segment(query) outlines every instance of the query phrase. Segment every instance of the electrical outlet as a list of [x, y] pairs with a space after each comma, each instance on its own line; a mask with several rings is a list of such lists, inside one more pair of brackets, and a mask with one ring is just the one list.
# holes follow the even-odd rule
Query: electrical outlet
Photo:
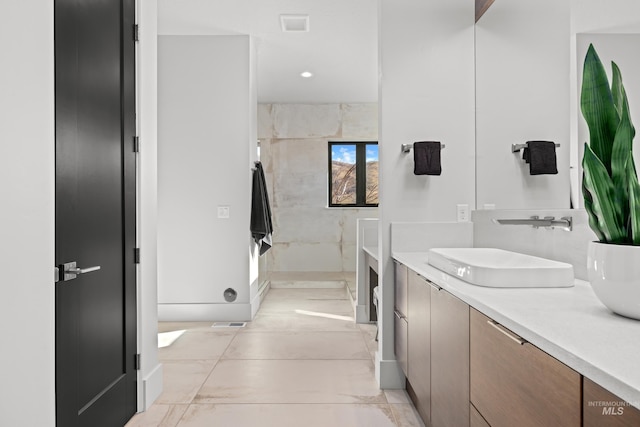
[[469, 205], [467, 204], [458, 204], [457, 207], [457, 221], [460, 222], [468, 222], [469, 220]]
[[218, 206], [218, 218], [227, 219], [230, 217], [230, 210], [229, 206]]

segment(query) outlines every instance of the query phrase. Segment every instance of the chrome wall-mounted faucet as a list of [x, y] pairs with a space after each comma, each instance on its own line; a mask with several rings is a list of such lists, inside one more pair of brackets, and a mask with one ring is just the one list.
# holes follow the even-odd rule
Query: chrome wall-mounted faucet
[[572, 216], [563, 217], [559, 219], [556, 219], [552, 216], [548, 216], [541, 218], [538, 216], [533, 216], [526, 219], [494, 219], [493, 222], [503, 225], [529, 225], [535, 228], [545, 227], [546, 228], [553, 228], [558, 227], [568, 231], [572, 230]]

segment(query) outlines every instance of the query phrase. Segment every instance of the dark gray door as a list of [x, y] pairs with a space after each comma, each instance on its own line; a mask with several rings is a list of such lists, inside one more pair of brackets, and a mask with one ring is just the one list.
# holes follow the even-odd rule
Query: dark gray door
[[122, 426], [136, 411], [136, 283], [134, 258], [135, 236], [135, 154], [132, 147], [135, 129], [135, 47], [133, 37], [135, 0], [55, 0], [56, 162], [56, 265], [63, 270], [65, 263], [70, 271], [56, 283], [56, 414], [58, 426]]

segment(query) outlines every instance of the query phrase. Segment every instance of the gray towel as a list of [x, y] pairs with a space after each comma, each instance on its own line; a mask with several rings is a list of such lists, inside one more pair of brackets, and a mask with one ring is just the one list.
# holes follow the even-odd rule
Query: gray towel
[[259, 253], [261, 255], [268, 251], [272, 245], [272, 241], [271, 237], [273, 230], [271, 215], [271, 211], [269, 201], [264, 173], [262, 166], [260, 162], [256, 162], [253, 174], [252, 199], [250, 225], [250, 229], [253, 238], [260, 249]]
[[441, 167], [441, 143], [437, 141], [422, 141], [420, 142], [414, 142], [413, 146], [414, 162], [414, 175], [441, 175], [442, 170]]
[[527, 141], [527, 147], [524, 148], [523, 153], [523, 158], [530, 167], [530, 175], [554, 174], [558, 174], [555, 143], [551, 141]]

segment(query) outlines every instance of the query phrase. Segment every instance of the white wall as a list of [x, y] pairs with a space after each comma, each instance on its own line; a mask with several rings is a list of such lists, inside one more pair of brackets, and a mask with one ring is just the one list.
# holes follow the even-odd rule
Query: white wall
[[157, 272], [158, 268], [157, 257], [157, 5], [155, 1], [138, 1], [137, 19], [140, 29], [137, 57], [138, 134], [141, 142], [140, 153], [138, 157], [138, 244], [141, 249], [141, 261], [138, 270], [138, 350], [141, 355], [141, 366], [139, 382], [139, 410], [146, 410], [160, 394], [162, 390], [162, 365], [158, 362], [157, 321]]
[[603, 2], [600, 0], [571, 0], [572, 28], [573, 33], [593, 32], [606, 33], [636, 33], [640, 32], [640, 4], [635, 0], [610, 0]]
[[[497, 209], [568, 208], [570, 203], [569, 156], [570, 149], [569, 126], [569, 84], [570, 52], [569, 35], [570, 15], [569, 0], [512, 0], [494, 3], [476, 25], [476, 150], [477, 208], [482, 210], [485, 204], [493, 204]], [[529, 165], [522, 160], [522, 152], [512, 153], [511, 144], [524, 143], [529, 140], [550, 140], [562, 145], [556, 149], [558, 174], [530, 176]]]
[[[248, 133], [249, 131], [248, 145], [250, 164], [253, 168], [256, 161], [260, 160], [258, 150], [258, 116], [257, 63], [257, 46], [254, 38], [249, 38], [249, 97], [248, 101], [249, 111]], [[260, 259], [259, 248], [253, 241], [250, 245], [249, 258], [249, 287], [250, 285], [249, 298], [251, 309], [250, 315], [253, 319], [259, 308], [265, 289], [261, 287], [266, 281]]]
[[[581, 165], [584, 142], [588, 141], [588, 131], [582, 117], [579, 107], [579, 96], [581, 84], [582, 68], [585, 53], [584, 44], [590, 42], [590, 34], [594, 34], [593, 41], [596, 33], [602, 35], [602, 43], [595, 46], [607, 70], [611, 70], [608, 61], [612, 59], [616, 61], [621, 68], [626, 85], [635, 86], [637, 73], [634, 69], [637, 59], [637, 45], [634, 41], [633, 35], [640, 34], [640, 3], [635, 0], [612, 0], [605, 2], [597, 0], [571, 0], [571, 97], [570, 113], [571, 133], [571, 155], [570, 160], [572, 168], [572, 192], [574, 199], [578, 200], [580, 208], [584, 206], [581, 190], [582, 169]], [[638, 91], [627, 89], [627, 93], [630, 98], [630, 105], [632, 117], [637, 128], [640, 123], [636, 116], [640, 110], [639, 102], [633, 102], [631, 98], [638, 96]], [[605, 36], [608, 34], [621, 36], [615, 40]], [[629, 53], [635, 50], [636, 54], [624, 53], [625, 48]]]
[[0, 426], [55, 426], [54, 306], [54, 77], [53, 2], [47, 0], [23, 1], [11, 0], [0, 3], [0, 47], [3, 65], [0, 69], [0, 197], [3, 206], [0, 210], [0, 263], [3, 273], [0, 289], [0, 334], [2, 341], [0, 365], [4, 368], [0, 388]]
[[328, 141], [378, 141], [377, 103], [359, 104], [259, 104], [259, 137], [261, 141], [261, 156], [267, 177], [274, 224], [273, 248], [266, 254], [270, 273], [311, 272], [355, 272], [356, 244], [356, 223], [358, 218], [377, 217], [378, 208], [328, 208]]
[[[250, 103], [255, 100], [250, 94], [251, 43], [248, 36], [159, 36], [158, 48], [158, 280], [159, 319], [164, 320], [250, 320], [250, 215], [252, 154], [249, 147], [255, 147], [255, 131], [251, 131], [251, 119], [255, 106]], [[238, 297], [235, 303], [224, 302], [223, 291], [230, 287], [237, 291]], [[217, 206], [229, 206], [230, 217], [224, 220], [217, 217]]]
[[[386, 388], [403, 388], [402, 377], [395, 360], [393, 341], [393, 264], [390, 257], [390, 223], [402, 221], [456, 221], [456, 204], [475, 205], [474, 46], [474, 28], [475, 14], [473, 2], [465, 0], [381, 0], [379, 13], [380, 27], [379, 41], [381, 86], [379, 99], [380, 107], [380, 223], [379, 272], [382, 282], [380, 347], [377, 354], [376, 373], [381, 385]], [[447, 145], [442, 152], [442, 176], [413, 176], [413, 155], [401, 153], [401, 145], [421, 140], [439, 140]]]

